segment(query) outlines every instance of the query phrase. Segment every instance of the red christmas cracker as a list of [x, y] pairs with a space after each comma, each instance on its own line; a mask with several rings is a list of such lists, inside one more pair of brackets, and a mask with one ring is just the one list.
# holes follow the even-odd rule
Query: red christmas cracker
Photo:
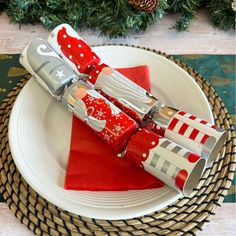
[[137, 123], [118, 108], [93, 89], [88, 88], [83, 82], [78, 81], [70, 86], [66, 91], [63, 97], [63, 103], [68, 105], [74, 114], [83, 121], [95, 131], [97, 135], [101, 138], [115, 150], [119, 150], [122, 151], [127, 144], [129, 139], [133, 135], [137, 128]]
[[148, 172], [155, 176], [171, 187], [181, 192], [187, 197], [191, 192], [198, 182], [204, 169], [205, 163], [205, 159], [199, 155], [195, 154], [173, 142], [154, 133], [145, 129], [140, 129], [134, 136], [130, 141], [127, 148], [125, 157], [130, 159], [137, 164], [142, 167]]

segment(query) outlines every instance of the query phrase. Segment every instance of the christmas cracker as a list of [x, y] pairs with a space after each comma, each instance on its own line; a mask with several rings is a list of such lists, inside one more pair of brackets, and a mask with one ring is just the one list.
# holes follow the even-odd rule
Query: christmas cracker
[[149, 122], [154, 124], [154, 131], [173, 141], [206, 158], [209, 166], [214, 161], [222, 148], [226, 139], [226, 132], [213, 124], [191, 115], [183, 111], [179, 111], [164, 104], [147, 91], [142, 88], [127, 78], [116, 70], [103, 63], [100, 59], [75, 31], [72, 27], [67, 24], [62, 24], [55, 28], [49, 36], [48, 41], [52, 47], [74, 70], [78, 75], [86, 70], [89, 75], [87, 83], [96, 90], [103, 94], [103, 95], [139, 123], [145, 124]]
[[145, 129], [137, 129], [137, 123], [99, 93], [80, 80], [76, 74], [71, 70], [67, 66], [45, 41], [41, 39], [34, 39], [21, 54], [20, 62], [37, 80], [48, 92], [63, 104], [70, 111], [92, 129], [102, 139], [115, 150], [122, 152], [117, 155], [129, 159], [135, 164], [139, 166], [158, 178], [177, 191], [181, 192], [184, 196], [189, 196], [198, 183], [205, 166], [205, 159], [199, 155], [195, 154], [171, 141]]
[[89, 88], [83, 81], [79, 80], [79, 78], [52, 49], [47, 42], [41, 39], [35, 39], [23, 51], [20, 58], [20, 62], [37, 80], [51, 95], [55, 97], [60, 101], [76, 116], [93, 129], [95, 133], [115, 150], [122, 150], [127, 143], [129, 138], [137, 130], [137, 125], [135, 121], [128, 116], [99, 93], [93, 89]]

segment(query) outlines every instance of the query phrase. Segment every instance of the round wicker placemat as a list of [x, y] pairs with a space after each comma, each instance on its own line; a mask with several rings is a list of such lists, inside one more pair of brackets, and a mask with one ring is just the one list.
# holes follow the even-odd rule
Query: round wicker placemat
[[183, 198], [161, 210], [145, 216], [128, 220], [118, 220], [114, 221], [106, 220], [98, 220], [75, 215], [57, 207], [41, 197], [31, 188], [23, 178], [17, 169], [12, 158], [9, 146], [8, 137], [8, 124], [11, 111], [16, 98], [28, 79], [24, 79], [14, 87], [3, 102], [0, 111], [0, 151], [1, 155], [0, 162], [0, 190], [9, 207], [18, 219], [37, 235], [124, 235], [195, 235], [209, 219], [213, 215], [217, 206], [220, 206], [231, 184], [236, 167], [235, 144], [235, 134], [234, 127], [226, 108], [217, 94], [209, 83], [191, 68], [173, 57], [164, 54], [156, 51], [144, 48], [169, 58], [180, 66], [190, 74], [197, 82], [207, 97], [210, 104], [211, 104], [216, 124], [226, 130], [228, 135], [227, 140], [220, 154], [211, 167], [206, 170], [197, 188], [191, 198]]

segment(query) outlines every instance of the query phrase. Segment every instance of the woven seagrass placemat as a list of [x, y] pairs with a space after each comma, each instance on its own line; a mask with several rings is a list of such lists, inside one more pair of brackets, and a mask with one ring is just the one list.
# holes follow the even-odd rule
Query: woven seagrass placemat
[[75, 215], [57, 207], [41, 197], [31, 188], [23, 178], [17, 169], [12, 158], [9, 146], [8, 137], [8, 124], [11, 111], [16, 98], [19, 93], [27, 81], [25, 78], [15, 86], [3, 102], [0, 111], [0, 151], [1, 155], [0, 162], [0, 190], [9, 207], [18, 219], [37, 235], [141, 235], [193, 235], [202, 228], [203, 224], [209, 221], [215, 210], [222, 202], [231, 184], [236, 167], [235, 144], [235, 133], [233, 124], [225, 106], [210, 84], [195, 71], [175, 58], [154, 50], [150, 50], [170, 59], [180, 66], [185, 70], [193, 77], [204, 92], [212, 108], [216, 124], [226, 130], [228, 135], [227, 140], [220, 154], [211, 167], [206, 170], [198, 186], [194, 191], [193, 197], [189, 198], [183, 198], [161, 210], [145, 216], [128, 220], [118, 220], [114, 221], [106, 220], [98, 220]]

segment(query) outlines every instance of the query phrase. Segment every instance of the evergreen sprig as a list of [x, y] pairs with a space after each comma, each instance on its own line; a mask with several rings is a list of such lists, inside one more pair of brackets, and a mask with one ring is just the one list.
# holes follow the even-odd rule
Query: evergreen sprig
[[233, 9], [232, 8], [232, 0], [210, 0], [209, 3], [209, 10], [213, 24], [220, 29], [224, 30], [235, 29], [235, 13]]
[[50, 29], [61, 23], [66, 22], [75, 27], [81, 28], [86, 27], [93, 29], [97, 29], [101, 30], [101, 34], [107, 35], [111, 37], [125, 37], [129, 32], [144, 30], [156, 20], [162, 17], [167, 7], [166, 0], [159, 0], [159, 5], [152, 13], [148, 13], [135, 9], [131, 6], [129, 4], [127, 0], [95, 0], [91, 1], [87, 0], [45, 0], [47, 1], [39, 0], [29, 0], [25, 1], [21, 0], [10, 0], [8, 6], [8, 14], [13, 22], [20, 23], [31, 23], [40, 22], [45, 26]]
[[177, 20], [176, 23], [172, 28], [176, 29], [178, 31], [186, 31], [189, 27], [190, 22], [197, 17], [196, 16], [196, 15], [198, 7], [201, 5], [202, 0], [168, 0], [169, 8], [169, 10], [175, 13], [180, 13], [181, 15], [180, 19]]

